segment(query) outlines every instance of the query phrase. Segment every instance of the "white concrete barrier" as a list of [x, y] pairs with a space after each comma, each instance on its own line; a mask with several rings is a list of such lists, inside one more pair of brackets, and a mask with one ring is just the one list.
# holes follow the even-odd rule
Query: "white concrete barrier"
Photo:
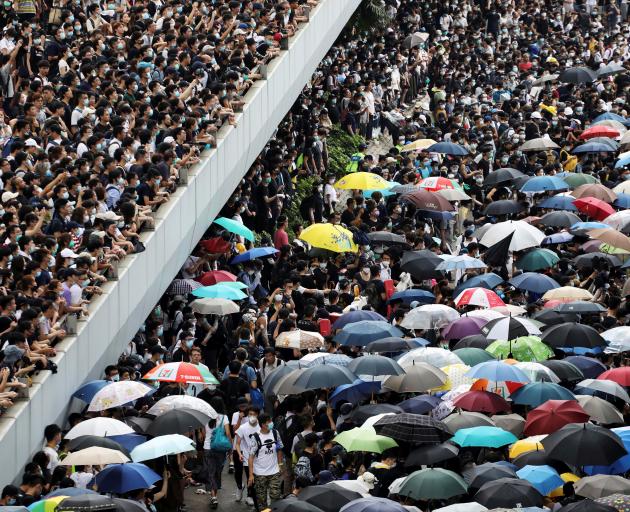
[[292, 105], [302, 89], [359, 4], [361, 0], [324, 0], [310, 14], [310, 20], [290, 41], [290, 48], [269, 64], [267, 80], [257, 82], [248, 93], [242, 113], [237, 114], [237, 126], [223, 128], [218, 134], [217, 147], [206, 154], [202, 162], [189, 172], [188, 185], [178, 189], [169, 202], [158, 210], [155, 230], [141, 235], [147, 251], [127, 258], [120, 264], [118, 280], [104, 284], [105, 293], [91, 302], [89, 319], [78, 323], [76, 335], [65, 339], [58, 346], [58, 373], [43, 372], [34, 378], [29, 401], [18, 402], [0, 418], [0, 485], [5, 485], [20, 477], [24, 465], [43, 444], [43, 430], [47, 424], [55, 422], [63, 424], [71, 394], [86, 380], [99, 378], [104, 367], [115, 361], [162, 295], [190, 253]]

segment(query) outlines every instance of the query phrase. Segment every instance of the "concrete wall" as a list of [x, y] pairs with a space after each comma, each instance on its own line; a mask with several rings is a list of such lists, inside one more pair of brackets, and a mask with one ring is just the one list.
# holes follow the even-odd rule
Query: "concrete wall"
[[237, 127], [225, 127], [219, 133], [217, 147], [206, 154], [203, 161], [189, 172], [189, 185], [180, 188], [158, 212], [155, 230], [142, 235], [147, 251], [127, 258], [121, 263], [118, 280], [104, 285], [105, 293], [90, 304], [90, 319], [78, 323], [77, 335], [66, 339], [58, 345], [58, 373], [53, 375], [46, 371], [35, 377], [30, 400], [19, 402], [0, 418], [0, 486], [19, 478], [24, 465], [42, 445], [44, 425], [54, 422], [63, 424], [71, 394], [86, 380], [99, 378], [105, 365], [114, 362], [157, 302], [238, 183], [270, 137], [358, 5], [361, 0], [324, 0], [310, 15], [310, 19], [290, 42], [290, 48], [270, 63], [267, 80], [257, 82], [246, 96], [246, 105], [238, 117]]

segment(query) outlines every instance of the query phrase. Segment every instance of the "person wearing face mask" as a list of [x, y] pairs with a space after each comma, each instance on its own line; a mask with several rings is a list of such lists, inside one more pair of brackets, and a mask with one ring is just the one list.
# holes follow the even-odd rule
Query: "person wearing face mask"
[[164, 355], [167, 351], [160, 345], [155, 345], [149, 349], [150, 358], [143, 364], [140, 370], [141, 374], [144, 375], [154, 368], [159, 365], [163, 362]]
[[259, 416], [260, 432], [251, 435], [249, 441], [249, 464], [250, 470], [247, 484], [254, 487], [258, 507], [268, 507], [268, 497], [271, 504], [281, 498], [281, 487], [282, 483], [281, 470], [284, 466], [282, 449], [283, 445], [279, 435], [275, 428], [269, 415], [263, 413]]
[[[260, 426], [258, 420], [261, 411], [256, 407], [248, 406], [248, 401], [242, 397], [237, 403], [238, 409], [233, 415], [231, 423], [235, 433], [234, 438], [234, 447], [235, 451], [234, 460], [234, 476], [237, 487], [236, 496], [236, 501], [241, 502], [244, 496], [248, 505], [253, 506], [255, 494], [252, 487], [247, 484], [249, 477], [249, 442], [250, 436], [260, 432]], [[243, 485], [243, 470], [245, 473], [245, 485]]]
[[195, 339], [192, 332], [188, 331], [182, 331], [179, 336], [179, 340], [180, 344], [179, 348], [174, 351], [173, 354], [172, 360], [178, 362], [190, 362], [191, 351], [194, 345]]
[[391, 256], [387, 253], [383, 253], [379, 264], [380, 270], [380, 278], [382, 282], [392, 279], [391, 262]]
[[6, 485], [3, 489], [1, 494], [0, 501], [0, 506], [12, 506], [17, 504], [17, 499], [20, 493], [19, 489], [13, 485]]

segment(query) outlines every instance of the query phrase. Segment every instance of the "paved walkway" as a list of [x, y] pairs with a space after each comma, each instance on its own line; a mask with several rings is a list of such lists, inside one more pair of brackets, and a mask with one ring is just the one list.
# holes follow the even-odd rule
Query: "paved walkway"
[[[231, 512], [250, 512], [255, 509], [246, 505], [244, 500], [239, 503], [235, 501], [235, 496], [236, 486], [233, 474], [228, 474], [227, 463], [223, 473], [222, 484], [222, 488], [219, 492], [219, 502], [218, 511]], [[185, 490], [185, 501], [188, 512], [194, 512], [209, 511], [209, 495], [199, 495], [195, 494], [196, 487], [190, 487]]]

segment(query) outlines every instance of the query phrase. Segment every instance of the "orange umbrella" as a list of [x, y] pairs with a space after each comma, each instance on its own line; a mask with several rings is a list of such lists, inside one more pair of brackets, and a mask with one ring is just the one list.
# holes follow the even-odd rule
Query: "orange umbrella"
[[589, 139], [596, 137], [604, 137], [615, 138], [621, 135], [619, 131], [611, 127], [604, 125], [596, 125], [590, 127], [582, 132], [579, 138], [584, 140]]

